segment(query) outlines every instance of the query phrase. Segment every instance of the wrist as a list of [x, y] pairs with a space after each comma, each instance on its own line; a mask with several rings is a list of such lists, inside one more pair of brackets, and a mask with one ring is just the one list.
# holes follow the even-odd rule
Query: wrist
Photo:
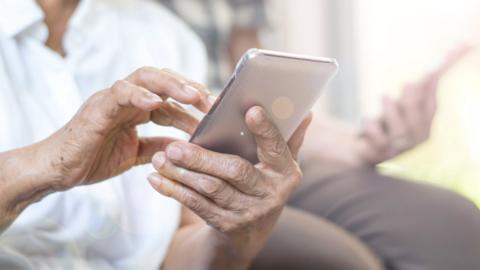
[[207, 229], [207, 240], [212, 246], [213, 252], [221, 257], [222, 261], [226, 262], [225, 266], [229, 269], [242, 270], [249, 269], [250, 265], [257, 254], [252, 254], [249, 243], [248, 238], [250, 237], [246, 237], [242, 234], [227, 234], [219, 231], [209, 226], [205, 229]]
[[24, 208], [30, 204], [39, 200], [45, 196], [58, 190], [58, 180], [59, 174], [49, 165], [49, 161], [47, 156], [49, 152], [43, 149], [43, 141], [34, 145], [0, 154], [0, 160], [1, 174], [0, 185], [1, 209], [3, 217], [13, 220]]
[[37, 159], [38, 161], [37, 165], [39, 177], [38, 185], [46, 186], [51, 192], [64, 191], [74, 187], [69, 182], [69, 177], [68, 166], [73, 170], [74, 168], [70, 161], [70, 156], [64, 153], [66, 142], [65, 136], [59, 131], [50, 137], [35, 146], [33, 150], [34, 155], [42, 157], [44, 158]]

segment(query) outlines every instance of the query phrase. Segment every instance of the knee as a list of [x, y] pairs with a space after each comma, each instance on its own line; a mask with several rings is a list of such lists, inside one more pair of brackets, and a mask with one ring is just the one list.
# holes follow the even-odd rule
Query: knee
[[301, 269], [305, 270], [314, 269], [333, 269], [340, 270], [355, 269], [360, 270], [364, 269], [373, 270], [378, 270], [383, 269], [380, 265], [378, 259], [368, 247], [351, 234], [341, 229], [335, 225], [323, 219], [295, 209], [287, 208], [282, 214], [273, 231], [270, 239], [261, 253], [256, 259], [253, 264], [252, 269], [273, 269], [277, 270], [284, 269]]
[[379, 215], [385, 217], [365, 231], [376, 236], [375, 241], [371, 243], [374, 249], [388, 265], [392, 265], [397, 269], [409, 269], [412, 264], [417, 265], [419, 269], [426, 269], [445, 270], [456, 269], [460, 270], [473, 269], [480, 264], [480, 211], [471, 201], [454, 192], [432, 186], [396, 180], [392, 181], [388, 187], [394, 187], [384, 194], [388, 198], [383, 206], [379, 208]]
[[462, 228], [466, 229], [469, 227], [478, 229], [480, 225], [480, 211], [474, 203], [465, 197], [452, 191], [445, 190], [440, 188], [426, 187], [425, 191], [418, 195], [424, 197], [420, 201], [418, 210], [435, 215], [443, 220], [443, 224], [455, 223], [457, 227], [456, 230], [462, 229]]
[[471, 201], [464, 197], [453, 192], [440, 189], [431, 188], [429, 192], [423, 194], [423, 198], [416, 213], [424, 216], [417, 220], [423, 223], [416, 226], [419, 230], [413, 233], [412, 237], [419, 237], [414, 241], [418, 245], [413, 249], [418, 249], [418, 254], [425, 262], [435, 266], [430, 269], [474, 269], [480, 262], [480, 226], [480, 211]]

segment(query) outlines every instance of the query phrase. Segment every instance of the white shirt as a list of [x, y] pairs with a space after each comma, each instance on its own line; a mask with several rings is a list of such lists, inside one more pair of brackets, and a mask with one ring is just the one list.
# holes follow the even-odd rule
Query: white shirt
[[[166, 67], [177, 71], [194, 80], [203, 81], [205, 76], [206, 58], [202, 44], [184, 25], [165, 10], [154, 3], [136, 0], [82, 0], [70, 21], [64, 39], [64, 46], [67, 56], [63, 58], [43, 45], [48, 35], [41, 10], [33, 0], [1, 0], [0, 17], [0, 152], [31, 144], [45, 138], [63, 126], [74, 114], [84, 100], [96, 91], [109, 87], [117, 80], [123, 78], [141, 66]], [[95, 185], [79, 187], [66, 192], [53, 194], [27, 208], [0, 238], [0, 269], [159, 269], [179, 220], [181, 205], [155, 192], [149, 185], [145, 177], [154, 170], [149, 165], [130, 170], [123, 175]], [[182, 136], [179, 132], [147, 125], [140, 128], [140, 135], [162, 136]]]

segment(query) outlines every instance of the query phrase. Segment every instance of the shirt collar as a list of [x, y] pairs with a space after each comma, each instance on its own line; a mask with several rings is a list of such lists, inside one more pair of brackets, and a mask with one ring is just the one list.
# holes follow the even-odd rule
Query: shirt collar
[[2, 0], [2, 7], [0, 10], [0, 32], [2, 32], [9, 37], [13, 37], [17, 35], [36, 23], [42, 21], [44, 17], [43, 12], [34, 0]]
[[[36, 2], [35, 0], [2, 0], [2, 7], [0, 10], [0, 32], [2, 32], [9, 37], [15, 37], [31, 27], [43, 21], [44, 17], [43, 12]], [[80, 31], [84, 30], [88, 20], [88, 15], [92, 0], [80, 0], [80, 1], [69, 23], [69, 27], [73, 28]]]

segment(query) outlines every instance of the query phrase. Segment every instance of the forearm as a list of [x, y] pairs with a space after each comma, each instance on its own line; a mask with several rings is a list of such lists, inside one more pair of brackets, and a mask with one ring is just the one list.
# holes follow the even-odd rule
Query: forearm
[[164, 270], [199, 269], [197, 270], [221, 270], [225, 269], [238, 270], [244, 270], [248, 269], [251, 262], [251, 259], [236, 251], [236, 249], [221, 238], [220, 233], [210, 227], [203, 224], [194, 224], [179, 229], [175, 235], [165, 261], [162, 268]]
[[48, 151], [52, 151], [48, 147], [45, 142], [2, 153], [0, 153], [0, 234], [4, 231], [27, 206], [41, 199], [50, 193], [55, 191], [60, 174], [56, 172], [47, 157]]

